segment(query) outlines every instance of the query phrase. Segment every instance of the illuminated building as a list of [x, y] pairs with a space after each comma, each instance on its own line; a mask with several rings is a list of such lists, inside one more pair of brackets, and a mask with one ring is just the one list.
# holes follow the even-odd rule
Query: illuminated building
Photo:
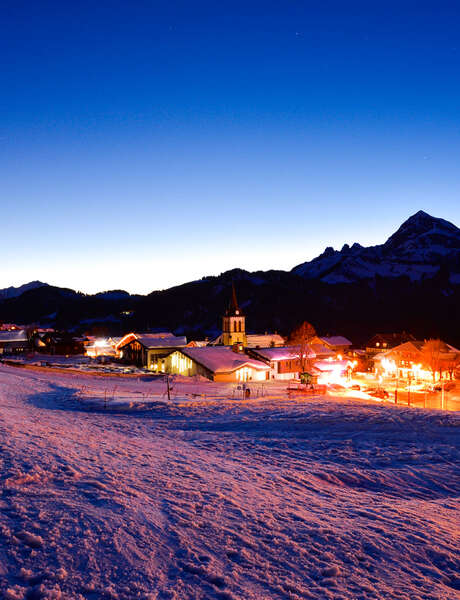
[[118, 356], [117, 347], [122, 338], [120, 337], [115, 338], [111, 337], [107, 338], [98, 338], [94, 336], [88, 336], [89, 343], [85, 345], [85, 351], [86, 355], [92, 357], [107, 356], [111, 356], [113, 357]]
[[176, 349], [186, 346], [187, 341], [185, 336], [175, 336], [171, 333], [167, 332], [159, 333], [131, 333], [124, 336], [117, 345], [116, 349], [121, 359], [125, 362], [130, 364], [134, 364], [140, 367], [145, 367], [157, 372], [165, 372], [166, 358]]
[[[426, 341], [412, 340], [399, 345], [374, 357], [375, 372], [378, 376], [399, 379], [406, 379], [412, 381], [431, 381], [448, 377], [452, 378], [456, 366], [460, 361], [460, 351], [448, 344], [439, 340], [432, 340]], [[430, 344], [434, 345], [430, 352]]]
[[216, 346], [209, 346], [201, 348], [184, 347], [171, 353], [165, 360], [165, 369], [167, 373], [189, 376], [201, 375], [214, 381], [229, 382], [263, 381], [269, 378], [270, 367], [263, 362], [234, 351], [230, 347]]
[[415, 337], [405, 331], [400, 333], [379, 333], [374, 335], [366, 344], [366, 350], [367, 354], [372, 355], [387, 351], [388, 350], [398, 346], [409, 341], [415, 341]]
[[[270, 368], [270, 379], [285, 380], [298, 379], [302, 371], [302, 362], [300, 359], [300, 346], [285, 346], [283, 347], [256, 348], [247, 350], [249, 355], [266, 363]], [[309, 347], [306, 351], [306, 359], [311, 360], [317, 356]]]
[[232, 297], [228, 308], [222, 318], [222, 334], [215, 343], [227, 346], [232, 346], [236, 344], [241, 344], [245, 346], [247, 342], [245, 324], [245, 318], [238, 304], [234, 285], [232, 282]]
[[349, 351], [350, 347], [352, 346], [352, 342], [343, 336], [338, 335], [334, 336], [314, 336], [310, 341], [311, 344], [318, 344], [324, 346], [333, 352], [338, 352], [344, 354]]
[[0, 354], [13, 354], [22, 353], [28, 351], [30, 348], [28, 337], [25, 330], [11, 330], [9, 331], [0, 331]]

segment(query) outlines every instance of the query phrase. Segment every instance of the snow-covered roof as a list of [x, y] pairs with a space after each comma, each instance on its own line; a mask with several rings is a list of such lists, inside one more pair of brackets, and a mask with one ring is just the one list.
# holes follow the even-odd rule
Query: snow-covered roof
[[367, 342], [366, 346], [374, 346], [377, 342], [380, 344], [386, 344], [392, 347], [399, 345], [408, 341], [415, 341], [415, 338], [410, 333], [404, 332], [400, 332], [398, 333], [377, 333]]
[[204, 347], [208, 346], [209, 342], [208, 340], [193, 340], [189, 342], [188, 341], [187, 347]]
[[11, 342], [19, 342], [28, 341], [27, 334], [25, 330], [15, 330], [11, 331], [0, 331], [0, 343]]
[[[387, 357], [403, 352], [409, 353], [414, 351], [420, 353], [421, 355], [427, 342], [424, 340], [411, 340], [382, 352], [377, 354], [374, 358], [374, 360], [382, 360]], [[441, 341], [439, 349], [439, 357], [442, 359], [447, 359], [456, 354], [460, 353], [459, 350], [451, 345]]]
[[252, 348], [258, 347], [261, 348], [268, 347], [272, 345], [281, 346], [285, 344], [284, 338], [278, 334], [247, 334], [247, 347]]
[[[275, 361], [288, 360], [295, 359], [299, 357], [300, 350], [300, 346], [285, 346], [281, 347], [257, 348], [252, 351], [267, 360], [271, 361]], [[316, 356], [316, 355], [311, 348], [308, 348], [306, 353], [308, 358], [312, 358]]]
[[331, 346], [351, 346], [352, 342], [343, 336], [338, 335], [336, 336], [318, 336], [318, 340], [319, 339], [324, 343]]
[[142, 335], [135, 336], [139, 342], [146, 348], [178, 347], [186, 345], [187, 341], [185, 336], [175, 336], [171, 335], [167, 336], [159, 336], [155, 334], [151, 335]]
[[182, 347], [186, 345], [187, 341], [185, 336], [174, 336], [171, 332], [149, 333], [137, 333], [133, 332], [124, 336], [117, 344], [117, 348], [120, 348], [133, 341], [136, 340], [146, 348]]
[[223, 373], [232, 372], [243, 367], [250, 367], [259, 370], [268, 370], [269, 366], [258, 360], [250, 358], [248, 356], [234, 352], [230, 347], [212, 347], [208, 346], [203, 348], [191, 348], [189, 347], [181, 348], [180, 352], [214, 373]]
[[309, 346], [315, 354], [317, 356], [331, 356], [336, 355], [334, 354], [336, 353], [326, 346], [322, 344], [310, 343]]

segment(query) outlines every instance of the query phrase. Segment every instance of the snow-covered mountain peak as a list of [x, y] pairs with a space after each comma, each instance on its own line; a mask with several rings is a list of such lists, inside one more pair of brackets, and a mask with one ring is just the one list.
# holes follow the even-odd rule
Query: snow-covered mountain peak
[[460, 248], [460, 229], [450, 222], [443, 219], [434, 217], [420, 210], [405, 221], [395, 233], [388, 239], [384, 245], [384, 249], [393, 251], [397, 249], [413, 249], [417, 247], [426, 249], [430, 246], [444, 246], [447, 248]]
[[350, 246], [346, 243], [339, 252], [329, 247], [318, 257], [295, 267], [292, 272], [308, 279], [318, 279], [329, 284], [353, 282], [372, 279], [377, 276], [387, 278], [406, 276], [413, 281], [432, 277], [438, 273], [441, 265], [448, 268], [451, 274], [451, 282], [455, 283], [459, 277], [458, 268], [460, 261], [460, 229], [446, 220], [434, 217], [420, 210], [404, 222], [399, 228], [384, 244], [366, 248], [357, 243]]
[[22, 285], [18, 287], [11, 286], [7, 288], [0, 289], [0, 299], [4, 299], [17, 297], [27, 291], [49, 285], [40, 281], [33, 281]]

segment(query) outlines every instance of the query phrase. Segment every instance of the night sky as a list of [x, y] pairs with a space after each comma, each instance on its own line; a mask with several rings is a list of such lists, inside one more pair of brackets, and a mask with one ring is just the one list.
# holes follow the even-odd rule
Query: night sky
[[106, 2], [2, 1], [0, 45], [0, 183], [2, 219], [0, 288], [36, 279], [89, 292], [118, 288], [144, 293], [241, 266], [249, 270], [292, 267], [319, 254], [324, 248], [357, 241], [364, 245], [381, 243], [409, 216], [420, 209], [460, 224], [460, 2], [329, 2], [325, 1], [241, 2]]

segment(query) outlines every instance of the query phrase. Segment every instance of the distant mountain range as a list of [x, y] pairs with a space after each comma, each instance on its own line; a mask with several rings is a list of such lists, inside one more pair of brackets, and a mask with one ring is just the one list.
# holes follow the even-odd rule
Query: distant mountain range
[[24, 292], [44, 286], [47, 286], [48, 284], [38, 281], [33, 281], [26, 284], [16, 287], [11, 286], [11, 287], [0, 289], [0, 300], [10, 298], [14, 298], [19, 296]]
[[196, 339], [217, 334], [220, 329], [220, 317], [228, 302], [232, 281], [235, 282], [240, 303], [247, 316], [247, 329], [254, 332], [276, 331], [287, 335], [300, 321], [309, 320], [322, 334], [333, 333], [344, 334], [356, 343], [362, 343], [375, 332], [409, 331], [418, 337], [439, 336], [453, 344], [460, 344], [460, 229], [452, 223], [420, 211], [411, 217], [382, 245], [364, 247], [356, 243], [351, 246], [345, 245], [339, 252], [329, 247], [318, 257], [295, 267], [290, 271], [249, 272], [237, 269], [144, 296], [129, 294], [121, 289], [89, 295], [36, 282], [0, 291], [0, 320], [10, 322], [35, 323], [96, 333], [120, 334], [133, 329], [167, 328]]

